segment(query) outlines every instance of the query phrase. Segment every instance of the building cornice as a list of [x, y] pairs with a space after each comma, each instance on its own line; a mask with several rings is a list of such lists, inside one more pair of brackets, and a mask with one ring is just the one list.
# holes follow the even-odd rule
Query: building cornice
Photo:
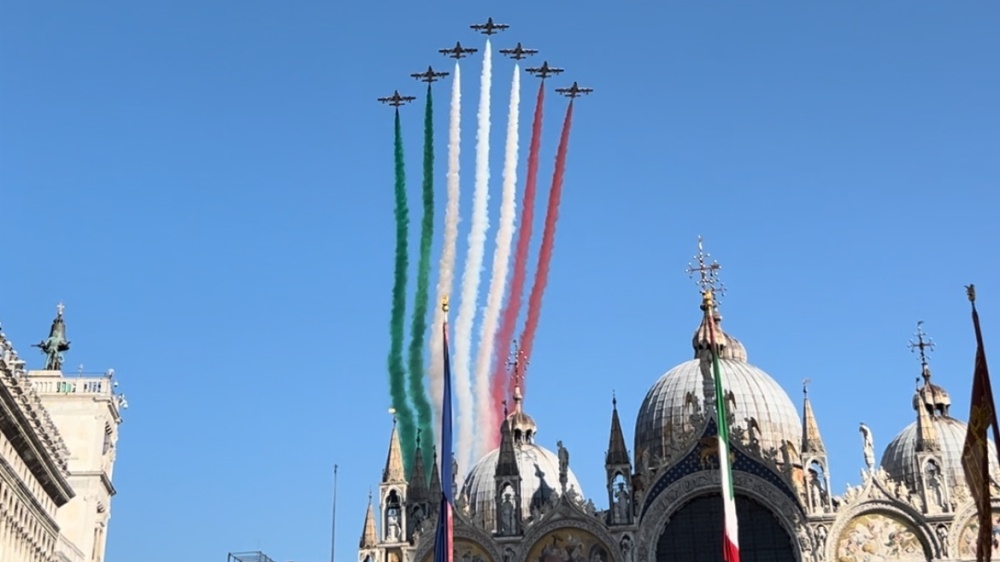
[[67, 480], [66, 458], [54, 449], [60, 445], [64, 446], [58, 432], [40, 403], [34, 404], [27, 395], [34, 392], [29, 386], [17, 380], [17, 375], [10, 369], [5, 361], [0, 361], [0, 429], [20, 452], [23, 459], [44, 490], [51, 498], [57, 507], [64, 505], [75, 495]]

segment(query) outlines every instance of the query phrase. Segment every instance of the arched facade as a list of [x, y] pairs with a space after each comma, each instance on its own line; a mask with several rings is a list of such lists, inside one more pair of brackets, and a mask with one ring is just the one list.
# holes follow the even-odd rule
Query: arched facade
[[[692, 562], [721, 560], [722, 515], [720, 466], [729, 465], [736, 497], [741, 557], [744, 562], [838, 562], [974, 560], [978, 523], [955, 449], [958, 433], [945, 433], [964, 424], [950, 417], [949, 398], [942, 387], [931, 383], [926, 360], [922, 366], [924, 384], [913, 401], [916, 421], [889, 442], [880, 467], [871, 430], [862, 423], [862, 484], [837, 493], [831, 489], [831, 473], [837, 465], [828, 457], [807, 392], [798, 411], [787, 394], [766, 371], [749, 364], [746, 347], [722, 329], [719, 311], [707, 309], [692, 341], [695, 358], [667, 371], [646, 393], [632, 437], [637, 449], [630, 453], [614, 401], [603, 487], [588, 482], [588, 490], [602, 489], [591, 500], [584, 496], [569, 466], [569, 455], [560, 441], [554, 453], [538, 444], [535, 421], [521, 409], [520, 395], [515, 395], [515, 412], [506, 419], [500, 447], [483, 457], [468, 477], [447, 484], [425, 476], [430, 485], [412, 487], [399, 474], [398, 444], [391, 444], [385, 472], [397, 477], [381, 484], [404, 502], [423, 502], [429, 517], [420, 528], [404, 537], [372, 530], [363, 552], [380, 553], [371, 562], [430, 562], [437, 507], [425, 499], [439, 497], [441, 485], [456, 490], [456, 561], [464, 562]], [[721, 355], [725, 413], [729, 434], [729, 459], [720, 459], [712, 354], [714, 344]], [[408, 513], [386, 502], [364, 528], [390, 524], [389, 514]], [[530, 479], [544, 473], [546, 486], [532, 486]], [[1000, 528], [1000, 502], [995, 504], [994, 522]], [[849, 460], [842, 470], [855, 471]], [[857, 428], [844, 429], [856, 438]], [[993, 550], [1000, 557], [1000, 539]]]

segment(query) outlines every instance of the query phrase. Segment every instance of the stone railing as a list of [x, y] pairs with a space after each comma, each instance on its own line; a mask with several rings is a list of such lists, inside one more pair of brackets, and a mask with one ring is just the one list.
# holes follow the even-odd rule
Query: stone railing
[[68, 475], [68, 462], [69, 450], [48, 412], [44, 407], [24, 368], [25, 362], [19, 358], [10, 341], [0, 331], [0, 384], [18, 401], [24, 414], [33, 426], [33, 428], [55, 462], [64, 473]]
[[80, 377], [78, 378], [70, 378], [50, 379], [32, 378], [31, 383], [35, 391], [40, 395], [55, 394], [83, 394], [107, 397], [112, 397], [112, 381], [107, 377]]

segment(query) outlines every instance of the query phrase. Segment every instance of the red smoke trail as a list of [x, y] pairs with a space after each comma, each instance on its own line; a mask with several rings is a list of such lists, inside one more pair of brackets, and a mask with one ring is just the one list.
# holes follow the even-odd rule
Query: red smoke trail
[[533, 119], [528, 158], [526, 183], [521, 206], [522, 212], [520, 223], [517, 232], [517, 239], [508, 299], [503, 311], [501, 323], [495, 338], [495, 359], [491, 383], [491, 391], [494, 414], [491, 427], [481, 429], [486, 431], [491, 449], [499, 445], [499, 428], [503, 418], [503, 401], [507, 399], [508, 375], [506, 369], [506, 362], [519, 314], [526, 275], [530, 239], [532, 230], [536, 192], [538, 165], [541, 138], [544, 95], [544, 79], [539, 87]]
[[[567, 109], [556, 156], [554, 174], [549, 196], [546, 217], [535, 277], [529, 299], [526, 323], [519, 342], [525, 361], [530, 361], [534, 339], [540, 317], [542, 298], [546, 286], [553, 248], [567, 154], [573, 109], [573, 100], [571, 99]], [[525, 394], [523, 372], [520, 379], [522, 394]], [[512, 387], [515, 381], [511, 381]]]

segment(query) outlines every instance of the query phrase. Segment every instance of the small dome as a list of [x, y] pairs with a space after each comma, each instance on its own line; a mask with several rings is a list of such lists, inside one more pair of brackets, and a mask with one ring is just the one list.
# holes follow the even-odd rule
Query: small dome
[[510, 425], [515, 443], [523, 441], [532, 442], [537, 431], [537, 426], [533, 418], [524, 412], [522, 407], [523, 397], [520, 386], [516, 386], [514, 390], [514, 394], [515, 410], [506, 417]]
[[[904, 483], [911, 490], [917, 490], [920, 479], [920, 469], [917, 464], [918, 422], [914, 421], [900, 432], [888, 445], [881, 460], [881, 465], [893, 480]], [[967, 424], [959, 420], [944, 415], [937, 415], [929, 418], [934, 427], [934, 432], [939, 450], [938, 454], [943, 464], [941, 470], [946, 475], [948, 484], [965, 483], [965, 478], [961, 458], [967, 431]], [[991, 474], [999, 470], [995, 450], [991, 440], [990, 455]]]
[[[531, 514], [532, 506], [541, 506], [559, 496], [559, 461], [557, 455], [541, 446], [525, 441], [514, 443], [514, 449], [521, 481], [522, 515], [526, 520]], [[487, 454], [474, 465], [464, 483], [463, 492], [469, 498], [469, 505], [478, 520], [483, 521], [488, 529], [493, 529], [495, 522], [495, 476], [500, 451], [498, 447]], [[585, 497], [582, 489], [571, 468], [567, 475], [567, 489], [575, 488], [580, 497]]]

